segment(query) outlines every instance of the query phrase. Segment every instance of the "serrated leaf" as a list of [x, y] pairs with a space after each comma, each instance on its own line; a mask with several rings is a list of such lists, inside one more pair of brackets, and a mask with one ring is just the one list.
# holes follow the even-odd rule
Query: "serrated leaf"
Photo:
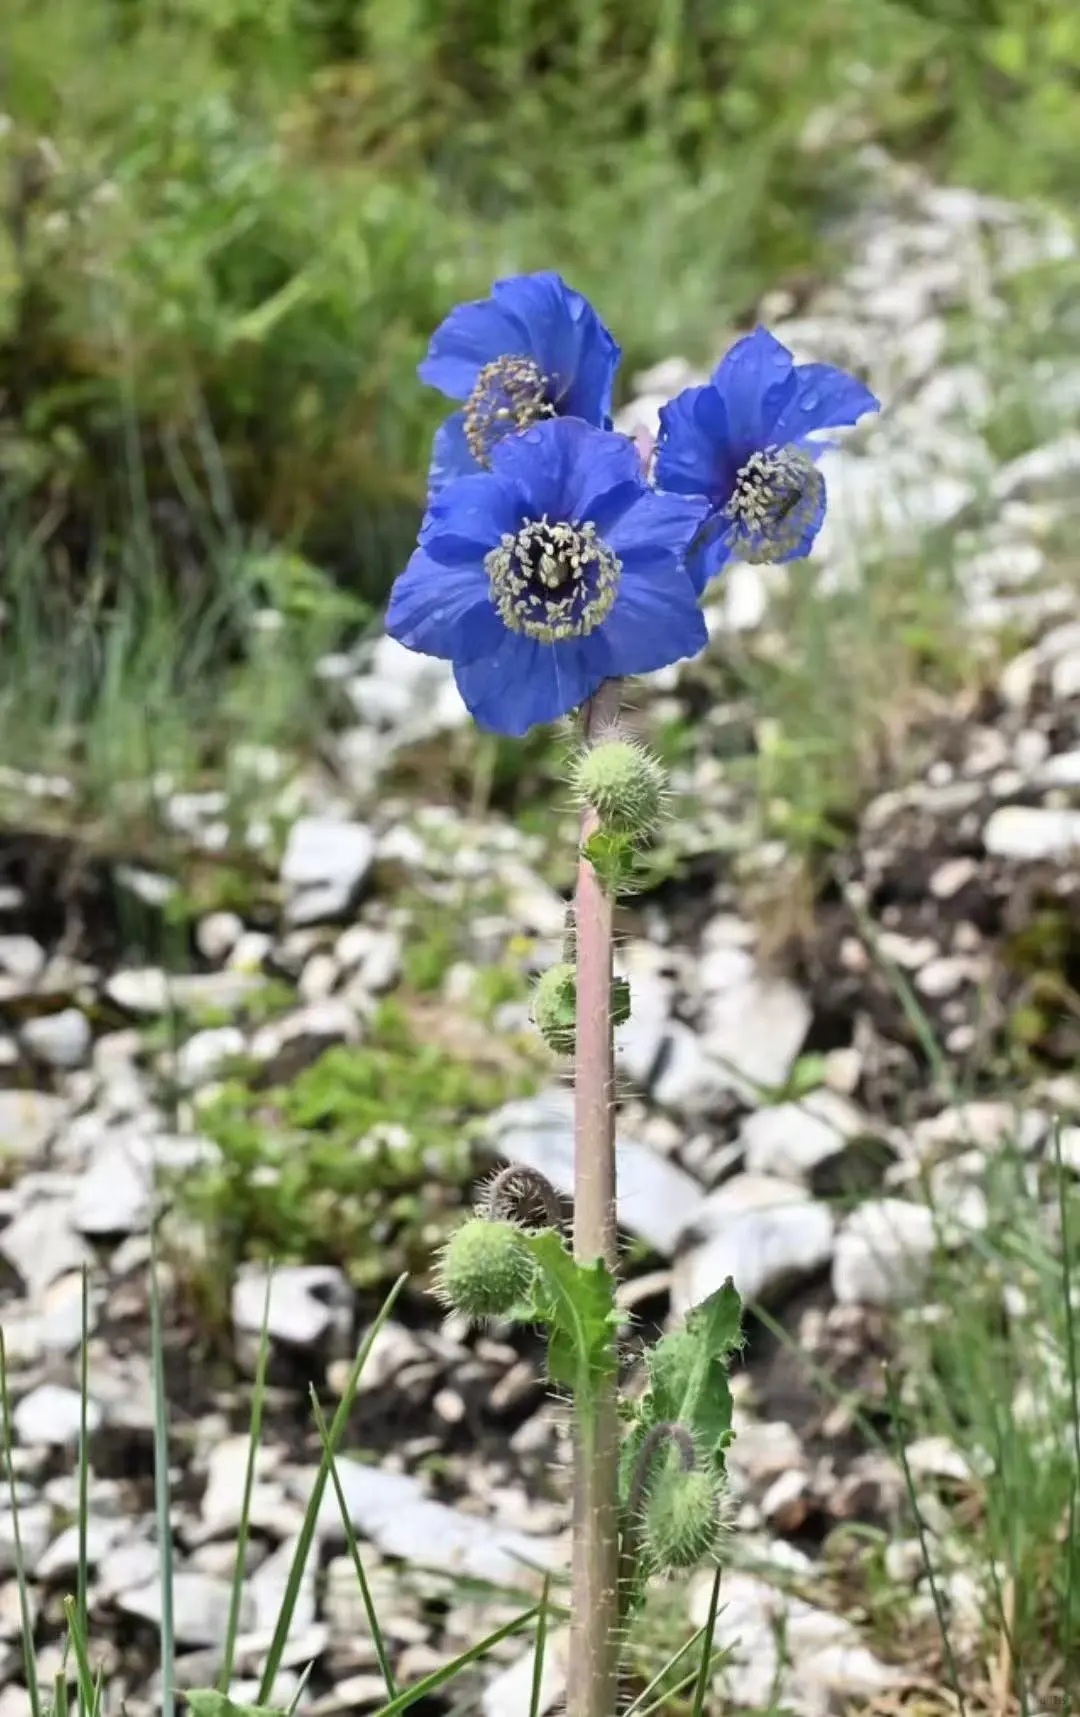
[[719, 1290], [689, 1312], [682, 1327], [665, 1336], [649, 1351], [645, 1362], [650, 1385], [642, 1403], [641, 1423], [644, 1432], [659, 1422], [677, 1422], [689, 1430], [701, 1452], [722, 1469], [723, 1453], [731, 1432], [732, 1400], [728, 1377], [730, 1355], [741, 1346], [741, 1302], [730, 1277]]
[[606, 830], [596, 830], [583, 843], [582, 852], [592, 866], [607, 893], [615, 894], [634, 881], [638, 869], [639, 857], [632, 838], [627, 835]]
[[601, 1259], [582, 1264], [574, 1259], [559, 1235], [550, 1230], [525, 1236], [543, 1278], [537, 1298], [548, 1328], [548, 1371], [551, 1381], [572, 1389], [579, 1411], [587, 1417], [593, 1390], [598, 1380], [613, 1375], [617, 1368], [616, 1334], [622, 1318], [615, 1305], [615, 1279]]
[[286, 1717], [281, 1707], [239, 1703], [217, 1690], [196, 1690], [189, 1690], [185, 1695], [190, 1711], [197, 1717]]

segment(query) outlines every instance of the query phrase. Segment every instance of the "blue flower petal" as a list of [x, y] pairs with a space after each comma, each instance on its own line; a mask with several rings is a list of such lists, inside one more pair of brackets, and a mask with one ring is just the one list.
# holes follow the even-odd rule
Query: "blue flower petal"
[[522, 353], [524, 333], [520, 323], [491, 299], [487, 298], [458, 305], [450, 312], [432, 337], [427, 355], [418, 368], [420, 379], [454, 399], [466, 399], [472, 390], [479, 372], [485, 364], [502, 355]]
[[728, 539], [729, 521], [722, 517], [715, 517], [708, 523], [687, 557], [687, 572], [695, 589], [702, 593], [710, 581], [726, 568], [733, 558]]
[[687, 497], [645, 489], [635, 502], [607, 532], [605, 539], [622, 561], [624, 569], [667, 566], [673, 571], [680, 566], [689, 547], [708, 515], [709, 503], [700, 496]]
[[610, 411], [614, 377], [621, 354], [618, 345], [587, 299], [551, 270], [496, 281], [491, 295], [502, 311], [520, 325], [526, 342], [518, 348], [535, 358], [543, 374], [552, 379], [555, 404], [560, 415], [577, 416], [600, 427]]
[[660, 409], [660, 421], [655, 460], [655, 480], [658, 488], [684, 495], [705, 495], [718, 504], [726, 500], [734, 472], [729, 455], [728, 419], [723, 400], [714, 386], [689, 387]]
[[482, 565], [483, 558], [499, 541], [503, 534], [516, 532], [522, 520], [520, 500], [513, 486], [494, 474], [479, 474], [455, 479], [433, 498], [420, 530], [419, 543], [432, 559], [446, 566]]
[[460, 476], [478, 474], [482, 469], [470, 450], [465, 437], [463, 411], [452, 414], [435, 432], [428, 478], [428, 504], [451, 482]]
[[777, 414], [775, 409], [769, 414], [766, 408], [766, 397], [789, 384], [794, 364], [792, 354], [764, 328], [759, 326], [749, 335], [736, 342], [724, 356], [711, 378], [726, 407], [729, 439], [737, 450], [763, 445], [768, 436], [765, 420], [767, 414], [773, 421]]
[[864, 384], [843, 370], [827, 364], [816, 363], [797, 366], [795, 371], [796, 389], [792, 398], [785, 403], [772, 425], [769, 438], [777, 444], [800, 442], [809, 433], [815, 430], [854, 424], [863, 414], [880, 410], [880, 402]]
[[505, 630], [491, 602], [489, 585], [480, 563], [457, 567], [436, 563], [419, 547], [393, 585], [386, 617], [386, 631], [406, 648], [440, 658], [464, 662], [497, 648]]
[[548, 645], [506, 631], [498, 648], [483, 660], [475, 659], [469, 663], [455, 662], [455, 678], [460, 693], [475, 721], [490, 730], [520, 737], [533, 726], [555, 721], [585, 701], [608, 676], [608, 653], [597, 635]]
[[684, 570], [660, 560], [649, 571], [625, 568], [614, 607], [600, 630], [610, 658], [610, 675], [624, 676], [653, 672], [674, 662], [698, 654], [707, 642], [707, 630], [694, 588]]
[[592, 522], [606, 541], [614, 524], [645, 490], [640, 458], [631, 440], [619, 434], [598, 429], [576, 418], [547, 419], [514, 436], [508, 436], [493, 450], [492, 472], [515, 488], [529, 516], [577, 523]]

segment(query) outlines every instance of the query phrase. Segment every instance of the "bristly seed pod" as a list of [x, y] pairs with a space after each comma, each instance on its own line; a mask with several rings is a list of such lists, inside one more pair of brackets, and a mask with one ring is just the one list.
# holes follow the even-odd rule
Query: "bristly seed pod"
[[444, 1304], [476, 1322], [505, 1316], [527, 1296], [533, 1280], [535, 1264], [520, 1228], [510, 1221], [473, 1217], [459, 1227], [442, 1248], [436, 1268], [436, 1292]]
[[573, 767], [572, 784], [578, 801], [594, 810], [604, 831], [643, 839], [652, 834], [663, 814], [667, 785], [663, 765], [636, 740], [614, 736], [582, 752]]
[[538, 1031], [550, 1048], [558, 1054], [573, 1054], [575, 1039], [576, 988], [576, 968], [571, 962], [560, 962], [551, 966], [540, 975], [533, 992], [532, 1019]]
[[[576, 968], [571, 962], [559, 962], [548, 968], [538, 979], [533, 992], [532, 1013], [533, 1023], [551, 1049], [561, 1055], [573, 1055], [576, 1041]], [[632, 1013], [629, 981], [622, 977], [613, 977], [611, 989], [611, 1008], [612, 1026], [617, 1027], [626, 1023]]]
[[649, 1492], [646, 1508], [645, 1530], [646, 1546], [651, 1564], [659, 1572], [673, 1572], [694, 1567], [715, 1549], [720, 1527], [716, 1477], [704, 1468], [684, 1469], [680, 1467], [663, 1472]]

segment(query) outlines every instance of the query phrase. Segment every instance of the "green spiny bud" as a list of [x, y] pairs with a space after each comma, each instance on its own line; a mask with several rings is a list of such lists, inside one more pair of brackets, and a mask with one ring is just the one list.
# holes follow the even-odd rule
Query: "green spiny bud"
[[584, 751], [574, 766], [573, 785], [577, 798], [595, 811], [603, 828], [611, 832], [643, 838], [653, 831], [663, 812], [666, 789], [665, 773], [660, 762], [635, 740], [615, 737], [601, 742]]
[[[559, 1054], [570, 1055], [574, 1052], [576, 1037], [576, 968], [571, 962], [561, 962], [550, 967], [540, 976], [534, 989], [532, 1009], [533, 1022], [549, 1047]], [[629, 981], [622, 977], [613, 977], [611, 988], [611, 1016], [613, 1028], [625, 1024], [632, 1014]]]
[[650, 1490], [646, 1507], [646, 1543], [651, 1562], [657, 1571], [670, 1572], [694, 1567], [715, 1549], [720, 1525], [716, 1479], [705, 1469], [686, 1470], [679, 1468], [665, 1471]]
[[576, 991], [576, 968], [571, 962], [561, 962], [551, 966], [540, 975], [534, 990], [532, 1008], [533, 1022], [549, 1047], [559, 1054], [572, 1054], [575, 1041]]
[[521, 1231], [513, 1222], [474, 1217], [459, 1227], [442, 1248], [437, 1265], [436, 1291], [446, 1305], [475, 1321], [505, 1316], [528, 1295], [534, 1273], [534, 1261]]

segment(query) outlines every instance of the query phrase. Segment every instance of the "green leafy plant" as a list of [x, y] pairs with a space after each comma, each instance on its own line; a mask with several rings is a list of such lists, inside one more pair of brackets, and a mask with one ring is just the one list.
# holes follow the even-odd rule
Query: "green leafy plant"
[[400, 1262], [419, 1267], [453, 1218], [464, 1189], [477, 1172], [480, 1123], [500, 1103], [529, 1089], [529, 1072], [485, 1070], [416, 1039], [401, 1008], [388, 1002], [380, 1008], [362, 1045], [330, 1047], [289, 1083], [257, 1090], [249, 1077], [229, 1079], [200, 1116], [200, 1127], [217, 1147], [217, 1161], [185, 1176], [175, 1189], [182, 1208], [206, 1231], [208, 1255], [226, 1280], [241, 1257], [254, 1255], [281, 1261], [338, 1261], [358, 1286], [376, 1285]]

